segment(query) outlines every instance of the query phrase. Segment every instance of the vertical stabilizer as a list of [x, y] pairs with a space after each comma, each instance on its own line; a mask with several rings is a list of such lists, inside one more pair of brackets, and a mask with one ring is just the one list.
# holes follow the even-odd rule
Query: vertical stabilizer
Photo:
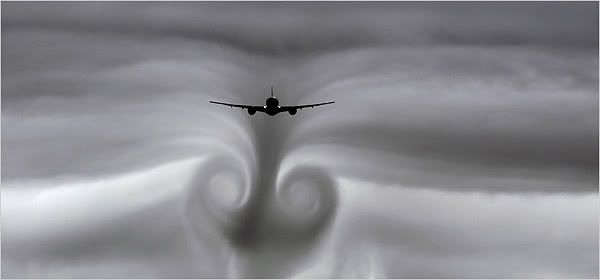
[[273, 93], [273, 86], [271, 86], [271, 96], [272, 98], [274, 94]]

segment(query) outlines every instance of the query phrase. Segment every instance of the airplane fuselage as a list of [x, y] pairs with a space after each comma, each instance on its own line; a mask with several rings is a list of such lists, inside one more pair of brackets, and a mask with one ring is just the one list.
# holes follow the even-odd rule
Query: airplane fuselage
[[273, 116], [279, 113], [280, 111], [279, 103], [278, 99], [272, 96], [268, 98], [267, 98], [265, 102], [266, 105], [264, 106], [265, 110], [265, 113], [271, 116]]

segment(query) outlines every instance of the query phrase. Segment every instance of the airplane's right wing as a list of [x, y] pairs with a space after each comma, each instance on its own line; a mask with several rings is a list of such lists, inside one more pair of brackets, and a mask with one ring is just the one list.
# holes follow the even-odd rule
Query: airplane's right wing
[[264, 112], [264, 107], [262, 106], [244, 105], [238, 104], [222, 103], [224, 102], [208, 101], [213, 104], [223, 105], [231, 107], [235, 107], [243, 109], [247, 109], [249, 113], [253, 114], [257, 111]]
[[335, 101], [331, 101], [329, 102], [320, 103], [312, 104], [301, 105], [291, 106], [280, 106], [280, 110], [289, 112], [291, 114], [295, 114], [296, 110], [306, 108], [311, 108], [319, 106], [331, 104], [335, 103]]

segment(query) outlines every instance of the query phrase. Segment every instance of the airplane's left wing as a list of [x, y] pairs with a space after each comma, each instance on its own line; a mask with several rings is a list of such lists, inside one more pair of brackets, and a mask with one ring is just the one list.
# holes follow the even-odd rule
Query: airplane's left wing
[[306, 108], [311, 108], [319, 106], [331, 104], [335, 103], [335, 101], [331, 101], [329, 102], [320, 103], [312, 104], [301, 105], [291, 106], [280, 106], [280, 110], [289, 112], [293, 114], [297, 111], [295, 110]]
[[239, 104], [233, 104], [220, 102], [212, 101], [208, 101], [213, 104], [223, 105], [231, 107], [235, 107], [249, 110], [249, 112], [264, 111], [264, 107], [262, 106], [245, 105]]

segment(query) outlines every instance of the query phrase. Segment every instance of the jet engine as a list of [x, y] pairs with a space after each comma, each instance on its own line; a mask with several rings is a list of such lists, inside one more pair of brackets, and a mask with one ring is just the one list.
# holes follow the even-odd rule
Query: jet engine
[[248, 114], [250, 115], [254, 115], [256, 112], [256, 110], [251, 108], [248, 109]]
[[295, 115], [297, 112], [297, 110], [295, 109], [290, 109], [289, 112], [290, 115]]

